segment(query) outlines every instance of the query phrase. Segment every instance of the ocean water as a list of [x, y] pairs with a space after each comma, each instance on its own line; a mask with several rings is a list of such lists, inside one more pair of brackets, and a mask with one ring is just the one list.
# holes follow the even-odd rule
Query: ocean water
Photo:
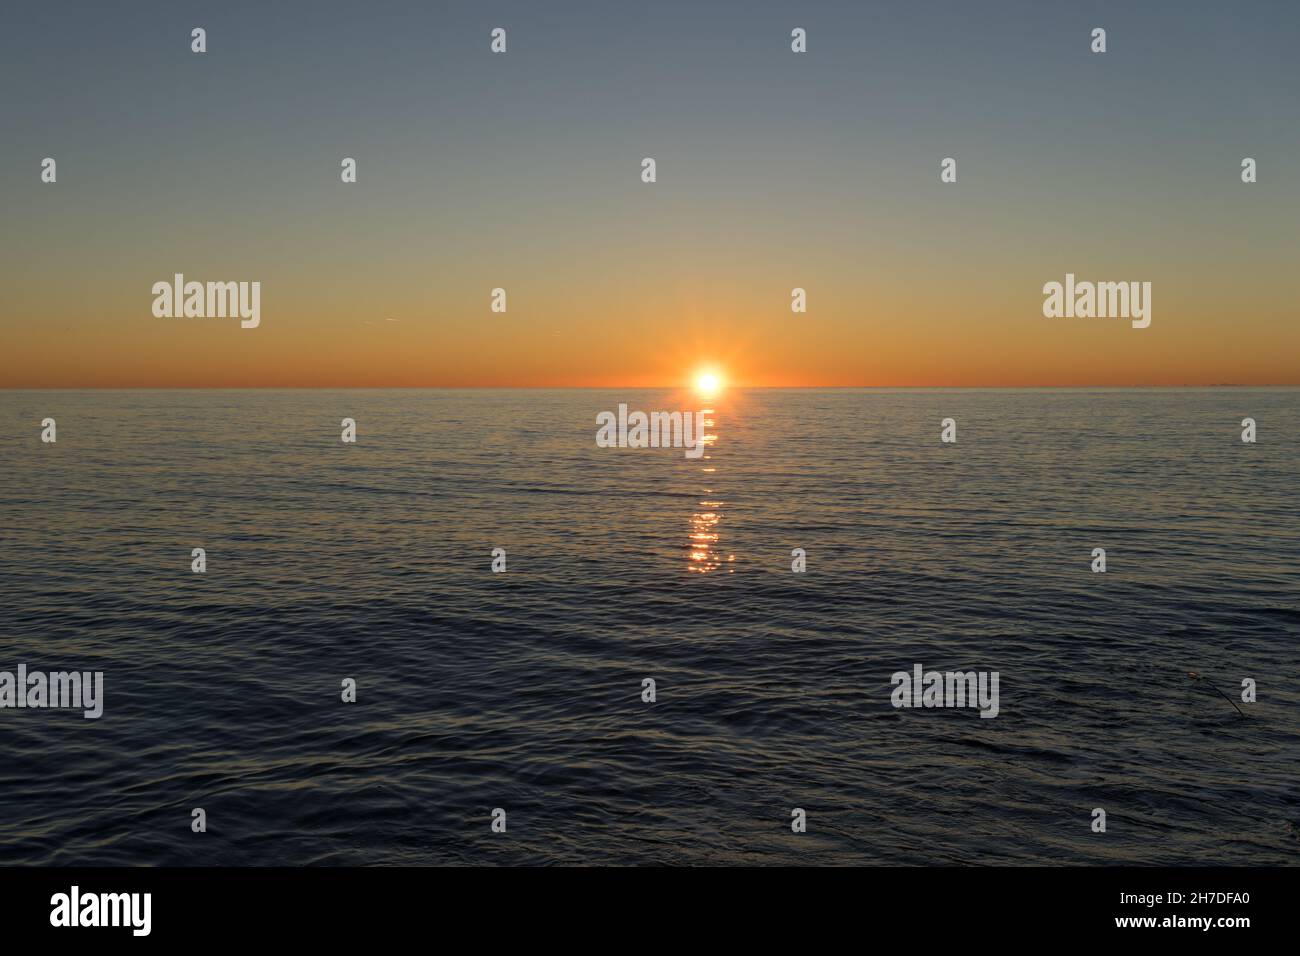
[[[674, 449], [598, 449], [595, 416], [624, 402], [643, 411], [701, 407], [696, 396], [659, 391], [0, 391], [0, 670], [103, 670], [104, 716], [87, 721], [78, 710], [0, 710], [0, 864], [1292, 864], [1300, 847], [1300, 444], [1300, 390], [732, 390], [706, 404], [715, 438], [699, 460]], [[890, 675], [913, 669], [998, 671], [1001, 709], [993, 720], [971, 709], [894, 709]], [[1234, 705], [1243, 677], [1257, 681], [1257, 703]], [[341, 418], [358, 420], [357, 444], [340, 442]], [[957, 419], [957, 444], [939, 442], [943, 417]], [[207, 573], [190, 572], [191, 548], [207, 549]], [[1240, 441], [1245, 416], [1259, 422], [1258, 444]], [[43, 418], [57, 419], [57, 444], [39, 441]], [[507, 573], [490, 573], [491, 550], [507, 549]], [[1092, 548], [1107, 549], [1107, 573], [1091, 573]], [[807, 549], [807, 572], [791, 573], [791, 549]], [[794, 807], [807, 810], [807, 833], [790, 832]], [[207, 811], [207, 833], [190, 832], [194, 807]], [[357, 681], [357, 702], [340, 701], [342, 679]], [[506, 833], [489, 829], [495, 807], [507, 810]], [[1090, 831], [1095, 807], [1107, 811], [1106, 833]], [[645, 677], [657, 681], [657, 701], [640, 700]]]

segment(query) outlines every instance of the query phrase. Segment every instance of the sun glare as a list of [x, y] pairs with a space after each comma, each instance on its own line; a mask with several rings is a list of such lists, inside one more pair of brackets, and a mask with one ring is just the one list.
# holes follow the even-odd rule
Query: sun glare
[[695, 388], [701, 395], [708, 396], [714, 395], [719, 392], [722, 386], [721, 376], [717, 372], [710, 370], [704, 370], [697, 373], [695, 379]]

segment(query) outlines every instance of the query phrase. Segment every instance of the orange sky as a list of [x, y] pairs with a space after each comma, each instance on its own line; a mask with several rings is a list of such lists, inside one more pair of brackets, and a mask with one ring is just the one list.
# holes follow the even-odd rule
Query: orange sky
[[[640, 386], [680, 384], [702, 365], [718, 366], [735, 386], [958, 386], [1300, 384], [1300, 325], [1266, 295], [1241, 294], [1236, 282], [1213, 276], [1193, 290], [1155, 278], [1150, 328], [1134, 330], [1125, 319], [1045, 319], [1039, 285], [1022, 275], [1017, 282], [960, 268], [929, 284], [907, 273], [848, 277], [824, 269], [809, 272], [807, 314], [789, 312], [791, 273], [745, 282], [736, 277], [711, 279], [704, 267], [656, 283], [654, 274], [545, 277], [526, 273], [507, 284], [508, 312], [491, 313], [487, 276], [470, 275], [456, 285], [370, 294], [370, 288], [311, 288], [306, 270], [264, 278], [259, 328], [242, 330], [236, 318], [154, 318], [149, 275], [129, 287], [108, 276], [101, 292], [91, 277], [44, 287], [29, 273], [11, 293], [9, 315], [28, 315], [27, 321], [6, 321], [0, 383], [8, 387], [157, 387]], [[257, 272], [228, 267], [191, 275], [234, 278]]]

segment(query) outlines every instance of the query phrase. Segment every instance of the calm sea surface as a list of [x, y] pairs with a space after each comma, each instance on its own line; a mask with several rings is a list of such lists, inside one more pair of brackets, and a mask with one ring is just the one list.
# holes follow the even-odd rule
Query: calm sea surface
[[[701, 407], [692, 395], [654, 391], [0, 391], [0, 670], [103, 670], [105, 715], [96, 722], [73, 711], [0, 709], [0, 864], [858, 863], [1289, 864], [1300, 849], [1300, 390], [732, 391], [714, 401], [709, 456], [595, 447], [596, 415], [624, 403], [646, 411]], [[890, 675], [913, 668], [999, 671], [1001, 711], [893, 709]], [[1239, 701], [1243, 677], [1259, 684], [1244, 718], [1213, 687]], [[357, 419], [357, 444], [340, 442], [341, 418]], [[957, 444], [939, 442], [943, 417], [957, 419]], [[792, 807], [808, 811], [808, 833], [790, 832]], [[490, 573], [492, 548], [507, 549], [508, 572]], [[1257, 419], [1259, 443], [1243, 444], [1240, 421]], [[57, 419], [57, 444], [39, 441], [43, 418]], [[808, 572], [791, 573], [791, 549], [806, 548]], [[207, 549], [207, 573], [190, 572], [193, 547]], [[1108, 573], [1090, 572], [1094, 547], [1107, 549]], [[494, 807], [507, 810], [507, 833], [489, 831]], [[194, 807], [206, 809], [208, 833], [190, 832]], [[1089, 831], [1094, 807], [1107, 811], [1107, 833]], [[356, 679], [357, 703], [340, 701], [342, 679]], [[640, 701], [645, 677], [657, 681], [657, 703]]]

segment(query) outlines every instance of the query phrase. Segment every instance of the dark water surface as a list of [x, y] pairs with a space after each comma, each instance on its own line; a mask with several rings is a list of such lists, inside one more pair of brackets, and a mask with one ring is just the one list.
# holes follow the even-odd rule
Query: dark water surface
[[[1293, 863], [1300, 848], [1300, 391], [1222, 389], [1117, 391], [733, 391], [715, 400], [710, 455], [595, 447], [595, 416], [624, 402], [646, 411], [699, 407], [693, 396], [653, 391], [285, 391], [0, 392], [0, 670], [103, 670], [106, 701], [99, 721], [68, 710], [0, 710], [0, 864], [542, 863]], [[889, 676], [914, 666], [1000, 672], [1000, 715], [982, 720], [974, 710], [894, 710]], [[1259, 683], [1244, 719], [1192, 669], [1237, 700], [1243, 677]], [[358, 420], [358, 444], [341, 444], [339, 420]], [[957, 419], [958, 443], [939, 443], [941, 418]], [[790, 808], [808, 811], [808, 833], [790, 832]], [[207, 574], [190, 573], [191, 548], [207, 549]], [[1245, 416], [1259, 421], [1258, 444], [1239, 440]], [[491, 808], [507, 809], [507, 833], [489, 831]], [[57, 419], [58, 444], [40, 443], [44, 417]], [[1090, 572], [1092, 548], [1107, 549], [1108, 573]], [[507, 549], [508, 572], [490, 573], [492, 548]], [[808, 572], [791, 573], [791, 548], [807, 549]], [[191, 833], [191, 808], [207, 810], [208, 833]], [[1089, 831], [1093, 807], [1107, 810], [1107, 833]], [[357, 680], [358, 702], [340, 702], [340, 682]], [[658, 702], [640, 701], [644, 677], [657, 680]]]

